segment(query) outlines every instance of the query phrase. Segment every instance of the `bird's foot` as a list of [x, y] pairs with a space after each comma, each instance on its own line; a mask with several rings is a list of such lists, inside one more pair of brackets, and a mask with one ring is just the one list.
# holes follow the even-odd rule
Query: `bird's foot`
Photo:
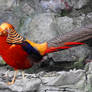
[[14, 74], [14, 76], [11, 82], [8, 82], [8, 85], [10, 85], [14, 84], [16, 79], [16, 75], [18, 70], [16, 70]]
[[9, 85], [12, 85], [16, 82], [14, 81], [6, 83]]

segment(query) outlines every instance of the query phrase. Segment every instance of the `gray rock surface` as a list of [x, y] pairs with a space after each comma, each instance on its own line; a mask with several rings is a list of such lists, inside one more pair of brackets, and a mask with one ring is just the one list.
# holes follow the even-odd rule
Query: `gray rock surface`
[[63, 9], [67, 10], [71, 10], [71, 8], [78, 9], [79, 9], [85, 6], [86, 4], [87, 6], [87, 3], [91, 0], [41, 0], [40, 3], [41, 7], [45, 10], [47, 11], [45, 12], [53, 12], [60, 13], [61, 12], [62, 14], [62, 10], [65, 10]]
[[73, 0], [71, 1], [73, 6], [75, 9], [79, 9], [83, 7], [84, 5], [88, 5], [86, 4], [90, 1], [88, 0]]
[[41, 42], [48, 40], [58, 35], [58, 30], [57, 25], [54, 21], [54, 16], [52, 14], [48, 13], [43, 13], [45, 14], [40, 14], [36, 16], [34, 16], [34, 17], [30, 23], [29, 24], [29, 28], [28, 32], [29, 30], [28, 39], [29, 37], [32, 41]]
[[13, 71], [9, 71], [8, 74], [8, 76], [5, 76], [6, 74], [7, 69], [3, 69], [3, 71], [0, 70], [0, 92], [2, 91], [3, 92], [14, 92], [12, 91], [17, 92], [29, 92], [29, 91], [33, 92], [37, 91], [38, 92], [62, 92], [64, 91], [69, 92], [73, 91], [71, 92], [91, 92], [91, 88], [92, 82], [91, 84], [92, 78], [92, 72], [91, 74], [92, 68], [92, 63], [88, 63], [85, 68], [85, 70], [80, 70], [82, 69], [77, 70], [75, 69], [68, 71], [64, 71], [54, 72], [56, 71], [50, 72], [46, 72], [42, 71], [37, 73], [38, 74], [27, 74], [26, 72], [25, 77], [26, 78], [22, 79], [20, 71], [19, 74], [18, 72], [17, 78], [15, 82], [16, 83], [12, 85], [8, 85], [6, 84], [9, 79], [12, 79], [14, 71], [13, 73]]
[[59, 28], [60, 26], [60, 30], [59, 31], [61, 32], [59, 32], [61, 35], [72, 30], [73, 30], [74, 26], [73, 23], [73, 19], [66, 16], [64, 17], [62, 17], [56, 18], [56, 21], [58, 25]]
[[50, 1], [45, 0], [41, 0], [40, 3], [41, 7], [47, 12], [54, 12], [58, 13], [62, 11], [61, 10], [66, 9], [71, 6], [69, 4], [71, 3], [66, 1], [68, 6], [69, 7], [66, 7], [65, 2], [65, 0], [48, 0]]
[[6, 0], [8, 1], [4, 0], [0, 0], [0, 7], [1, 11], [3, 8], [3, 10], [8, 9], [11, 7], [16, 7], [16, 0]]
[[[49, 3], [49, 10], [51, 12], [47, 13], [46, 11], [43, 11], [44, 5], [41, 9], [40, 5], [43, 1], [47, 2], [54, 1], [54, 0], [49, 0], [51, 1], [45, 0], [41, 0], [41, 2], [38, 0], [0, 0], [0, 23], [4, 21], [8, 22], [14, 25], [16, 30], [22, 35], [35, 42], [40, 43], [48, 40], [58, 35], [62, 35], [74, 29], [74, 28], [78, 28], [86, 25], [92, 23], [92, 1], [90, 0], [63, 0], [61, 1], [66, 1], [69, 6], [73, 8], [70, 14], [66, 14], [65, 11], [62, 18], [62, 14], [61, 10], [65, 10], [66, 6], [65, 3], [60, 3], [59, 4], [60, 0], [56, 0], [58, 2], [56, 3]], [[8, 81], [12, 79], [14, 71], [9, 71], [8, 72], [7, 67], [0, 66], [0, 92], [92, 92], [92, 64], [90, 61], [85, 67], [85, 69], [81, 70], [83, 69], [76, 70], [75, 66], [81, 66], [84, 64], [80, 62], [83, 62], [90, 54], [91, 56], [91, 51], [85, 44], [84, 46], [80, 46], [67, 50], [61, 52], [57, 52], [53, 54], [49, 54], [49, 57], [53, 57], [53, 59], [55, 62], [59, 61], [58, 62], [59, 67], [65, 67], [64, 65], [60, 65], [60, 62], [65, 61], [64, 62], [68, 61], [73, 62], [77, 61], [74, 66], [75, 69], [66, 71], [60, 69], [59, 71], [55, 71], [57, 67], [53, 69], [55, 70], [50, 72], [51, 71], [46, 72], [41, 68], [40, 70], [38, 66], [37, 69], [32, 70], [33, 72], [32, 73], [34, 74], [30, 74], [26, 73], [25, 79], [22, 79], [20, 71], [18, 74], [14, 85], [10, 85], [10, 86], [6, 84]], [[0, 59], [0, 65], [3, 64], [1, 57]], [[38, 71], [35, 76], [34, 72], [36, 72], [36, 70]], [[56, 66], [56, 63], [53, 65], [52, 63], [52, 67], [53, 66]], [[46, 9], [48, 10], [47, 8], [48, 4], [46, 4]], [[50, 10], [54, 11], [54, 13], [53, 14]], [[68, 63], [67, 65], [67, 69], [69, 67]]]

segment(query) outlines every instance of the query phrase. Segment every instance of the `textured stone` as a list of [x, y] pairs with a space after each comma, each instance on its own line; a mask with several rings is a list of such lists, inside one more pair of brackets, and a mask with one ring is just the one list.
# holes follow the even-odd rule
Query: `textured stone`
[[79, 9], [83, 7], [83, 6], [87, 5], [87, 3], [91, 0], [48, 0], [50, 1], [46, 0], [41, 0], [40, 4], [44, 10], [48, 11], [46, 12], [51, 12], [51, 11], [59, 13], [63, 11], [62, 10], [66, 9], [67, 10], [72, 9], [70, 8]]
[[[17, 31], [24, 36], [33, 41], [38, 42], [43, 42], [48, 40], [58, 35], [62, 35], [74, 29], [74, 28], [78, 28], [86, 25], [92, 23], [92, 10], [90, 7], [90, 13], [88, 7], [84, 6], [88, 4], [89, 0], [63, 0], [65, 1], [73, 8], [77, 11], [76, 13], [72, 12], [74, 15], [70, 17], [68, 16], [60, 17], [62, 16], [56, 16], [50, 12], [48, 13], [43, 13], [39, 5], [39, 0], [0, 0], [0, 23], [4, 21], [8, 22], [14, 25]], [[1, 67], [0, 65], [0, 92], [25, 92], [35, 92], [33, 91], [42, 92], [65, 92], [63, 91], [70, 92], [92, 92], [92, 64], [91, 62], [86, 65], [85, 70], [75, 70], [77, 69], [66, 71], [61, 71], [61, 69], [59, 69], [59, 72], [54, 71], [57, 70], [57, 67], [55, 67], [53, 72], [38, 72], [36, 77], [35, 74], [33, 74], [31, 75], [26, 73], [26, 78], [23, 80], [21, 76], [21, 73], [18, 73], [17, 78], [14, 85], [7, 85], [8, 80], [11, 80], [13, 76], [14, 71], [9, 71], [8, 73], [7, 67]], [[68, 66], [60, 65], [60, 62], [64, 61], [78, 61], [75, 65], [74, 67], [83, 65], [84, 64], [79, 62], [83, 61], [81, 62], [85, 61], [86, 57], [90, 55], [91, 50], [85, 45], [85, 46], [74, 47], [74, 48], [60, 52], [55, 53], [53, 54], [49, 54], [49, 56], [53, 57], [53, 58], [55, 62], [54, 66], [56, 66], [56, 62], [59, 61], [58, 66], [61, 67], [69, 67], [69, 64], [66, 65]], [[58, 12], [59, 9], [60, 13], [62, 9], [65, 9], [65, 4], [63, 3], [56, 3], [50, 4], [52, 3], [51, 1], [49, 5], [52, 5], [48, 8], [52, 9], [52, 11]], [[32, 70], [32, 73], [36, 71], [41, 71], [43, 69], [38, 69], [39, 67], [35, 68], [37, 69]], [[84, 10], [85, 11], [83, 14], [81, 8], [85, 9]], [[50, 71], [52, 68], [53, 67], [50, 67]], [[46, 6], [45, 8], [47, 9], [48, 7]], [[87, 9], [87, 13], [85, 10], [86, 9]], [[1, 65], [3, 63], [1, 62], [0, 62]], [[90, 2], [90, 6], [92, 6], [91, 4]], [[1, 61], [2, 61], [1, 57], [0, 60]], [[59, 0], [55, 0], [57, 1]]]
[[48, 12], [52, 12], [50, 11], [57, 12], [61, 12], [61, 10], [65, 8], [64, 2], [63, 4], [61, 1], [62, 0], [53, 0], [47, 1], [41, 0], [40, 4], [42, 8]]
[[17, 91], [20, 92], [24, 91], [22, 92], [29, 91], [33, 91], [33, 92], [37, 90], [39, 87], [41, 83], [41, 80], [36, 78], [30, 78], [32, 79], [24, 78], [26, 79], [22, 79], [16, 80], [15, 84], [8, 87], [13, 91]]
[[[33, 92], [38, 89], [41, 83], [41, 80], [40, 79], [35, 77], [33, 78], [29, 75], [31, 74], [27, 74], [27, 78], [26, 76], [23, 80], [22, 77], [19, 71], [18, 75], [17, 73], [17, 78], [14, 84], [13, 85], [9, 85], [7, 84], [8, 80], [11, 80], [13, 76], [14, 71], [13, 73], [13, 71], [9, 71], [7, 76], [6, 77], [6, 73], [3, 73], [7, 71], [4, 69], [2, 73], [2, 71], [0, 71], [0, 83], [1, 87], [0, 85], [0, 92], [1, 92], [2, 89], [3, 91], [2, 92], [5, 90], [3, 89], [7, 89], [9, 92], [16, 91], [17, 92], [21, 92], [32, 91]], [[5, 91], [6, 92], [6, 90]]]
[[[5, 83], [13, 77], [13, 73], [15, 72], [11, 71], [8, 74], [8, 76], [5, 76], [6, 74], [7, 69], [3, 67], [2, 66], [3, 70], [2, 72], [0, 69], [0, 92], [2, 91], [3, 92], [14, 92], [12, 91], [21, 92], [29, 92], [29, 91], [33, 92], [37, 91], [38, 92], [45, 92], [43, 91], [49, 92], [53, 91], [54, 92], [60, 92], [58, 91], [63, 92], [63, 91], [70, 92], [68, 91], [78, 92], [91, 92], [91, 88], [92, 82], [91, 84], [92, 79], [92, 75], [91, 70], [92, 70], [91, 65], [92, 67], [92, 63], [88, 63], [86, 67], [85, 66], [85, 70], [80, 70], [82, 69], [76, 70], [76, 69], [68, 71], [64, 71], [54, 72], [56, 71], [51, 72], [47, 72], [41, 71], [43, 72], [39, 72], [35, 75], [36, 74], [27, 74], [26, 72], [25, 77], [25, 79], [22, 79], [20, 71], [19, 74], [18, 72], [17, 78], [15, 82], [16, 83], [12, 85], [8, 85]], [[89, 68], [86, 68], [87, 67]]]
[[81, 70], [73, 70], [75, 71], [70, 70], [69, 72], [60, 72], [62, 73], [58, 72], [60, 73], [59, 77], [58, 75], [57, 78], [53, 80], [53, 81], [48, 83], [48, 85], [62, 85], [60, 86], [65, 85], [69, 85], [77, 83], [80, 79], [80, 78], [84, 76], [83, 71]]
[[40, 14], [36, 16], [35, 15], [31, 22], [29, 26], [29, 30], [27, 31], [29, 31], [28, 38], [30, 38], [32, 41], [41, 42], [48, 40], [56, 36], [57, 36], [58, 32], [56, 31], [58, 30], [56, 24], [54, 22], [54, 16], [48, 13], [46, 14], [47, 13], [43, 14]]
[[92, 12], [89, 13], [85, 16], [83, 21], [82, 22], [83, 25], [91, 24], [92, 22]]
[[88, 0], [72, 0], [71, 2], [73, 6], [73, 8], [78, 9], [82, 8], [85, 4], [86, 6], [89, 1], [90, 0]]
[[74, 26], [73, 23], [73, 19], [66, 16], [65, 17], [61, 17], [57, 18], [56, 19], [58, 26], [59, 28], [60, 26], [60, 31], [59, 29], [60, 32], [58, 33], [62, 34], [73, 30]]
[[16, 4], [16, 0], [0, 0], [0, 9], [3, 10], [1, 9], [5, 10], [10, 8], [18, 6]]

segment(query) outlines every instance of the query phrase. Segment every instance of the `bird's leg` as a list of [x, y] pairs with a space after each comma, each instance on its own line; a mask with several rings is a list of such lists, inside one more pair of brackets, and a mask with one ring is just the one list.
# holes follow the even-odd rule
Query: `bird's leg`
[[26, 78], [25, 77], [25, 73], [23, 69], [22, 74], [22, 79]]
[[8, 82], [8, 85], [11, 85], [15, 83], [16, 77], [18, 70], [15, 70], [14, 75], [14, 76], [11, 82]]
[[8, 69], [7, 73], [6, 71], [4, 77], [8, 77], [9, 73], [8, 75], [9, 71]]

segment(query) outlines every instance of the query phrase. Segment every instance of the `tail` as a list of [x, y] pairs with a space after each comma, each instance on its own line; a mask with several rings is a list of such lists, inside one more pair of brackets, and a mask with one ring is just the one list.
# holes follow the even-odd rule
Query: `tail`
[[80, 45], [88, 44], [89, 46], [90, 42], [89, 44], [89, 40], [91, 40], [91, 45], [92, 43], [92, 25], [88, 25], [88, 26], [73, 30], [73, 31], [63, 34], [65, 35], [59, 36], [58, 36], [48, 41], [47, 42], [47, 48], [44, 54], [50, 53], [62, 50], [68, 49], [72, 47], [74, 47]]
[[83, 28], [80, 28], [64, 34], [64, 35], [56, 37], [44, 43], [40, 44], [35, 43], [28, 40], [26, 40], [29, 44], [37, 50], [40, 54], [41, 55], [43, 55], [41, 56], [48, 54], [46, 53], [50, 53], [55, 52], [67, 49], [80, 45], [89, 44], [88, 40], [92, 40], [92, 25], [89, 25]]
[[54, 46], [48, 47], [47, 48], [44, 54], [55, 52], [67, 49], [71, 48], [75, 46], [82, 45], [86, 44], [85, 43], [75, 42], [65, 42], [63, 46], [53, 47]]

